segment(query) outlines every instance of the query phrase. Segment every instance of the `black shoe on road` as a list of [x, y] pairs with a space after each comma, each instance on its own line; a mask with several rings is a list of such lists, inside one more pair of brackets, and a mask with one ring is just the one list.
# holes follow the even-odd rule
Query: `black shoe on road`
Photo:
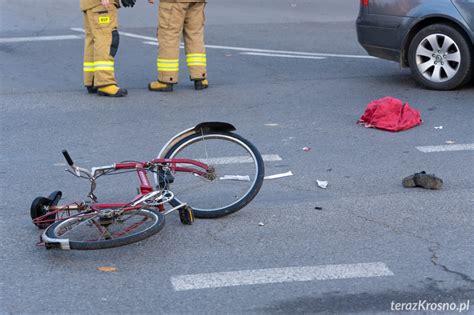
[[425, 171], [421, 171], [423, 172], [416, 173], [407, 177], [405, 177], [402, 181], [403, 186], [407, 188], [420, 187], [427, 189], [440, 190], [443, 184], [443, 180], [439, 178], [432, 174], [428, 174], [427, 175]]

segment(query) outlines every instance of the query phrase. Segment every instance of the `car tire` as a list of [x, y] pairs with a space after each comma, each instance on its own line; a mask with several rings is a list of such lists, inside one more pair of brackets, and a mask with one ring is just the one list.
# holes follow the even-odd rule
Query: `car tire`
[[458, 30], [451, 26], [444, 24], [434, 24], [420, 30], [414, 37], [409, 45], [408, 58], [409, 63], [412, 74], [417, 82], [429, 89], [438, 90], [450, 90], [459, 88], [471, 80], [473, 60], [471, 46], [466, 38]]

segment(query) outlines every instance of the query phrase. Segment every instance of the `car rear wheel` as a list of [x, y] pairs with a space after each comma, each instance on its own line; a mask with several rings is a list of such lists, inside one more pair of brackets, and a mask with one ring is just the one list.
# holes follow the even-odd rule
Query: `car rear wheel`
[[471, 47], [466, 39], [459, 31], [452, 27], [444, 24], [435, 24], [427, 27], [418, 32], [414, 37], [409, 47], [408, 57], [411, 71], [415, 79], [421, 84], [430, 89], [441, 90], [450, 90], [458, 88], [465, 84], [470, 80], [472, 71], [472, 54]]

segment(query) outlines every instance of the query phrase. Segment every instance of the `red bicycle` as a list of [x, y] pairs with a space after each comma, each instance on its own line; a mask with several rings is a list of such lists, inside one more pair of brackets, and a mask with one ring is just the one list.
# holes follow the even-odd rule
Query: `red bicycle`
[[[69, 165], [68, 171], [78, 177], [87, 179], [91, 185], [89, 195], [90, 200], [58, 205], [63, 193], [56, 191], [46, 197], [36, 197], [31, 206], [31, 216], [34, 224], [41, 229], [46, 229], [40, 237], [47, 249], [57, 248], [67, 250], [74, 249], [81, 250], [102, 249], [122, 246], [143, 240], [159, 232], [165, 224], [165, 215], [178, 210], [182, 224], [192, 224], [195, 216], [199, 218], [217, 218], [233, 213], [247, 205], [257, 194], [262, 186], [264, 175], [264, 164], [260, 154], [253, 144], [235, 133], [235, 128], [231, 124], [219, 122], [206, 122], [181, 132], [167, 142], [155, 159], [143, 162], [133, 161], [126, 161], [107, 166], [95, 167], [90, 170], [76, 166], [66, 149], [63, 154]], [[139, 180], [139, 194], [128, 203], [99, 203], [94, 193], [96, 181], [99, 177], [124, 172], [136, 172]], [[148, 178], [149, 173], [153, 174], [154, 184]]]

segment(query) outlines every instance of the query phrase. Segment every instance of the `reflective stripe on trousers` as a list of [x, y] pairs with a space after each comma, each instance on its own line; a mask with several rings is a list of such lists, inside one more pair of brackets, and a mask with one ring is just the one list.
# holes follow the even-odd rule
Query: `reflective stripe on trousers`
[[157, 58], [157, 69], [160, 73], [160, 71], [165, 72], [178, 72], [179, 70], [179, 59], [163, 59], [159, 58], [158, 60]]
[[114, 71], [114, 61], [97, 61], [95, 62], [84, 62], [83, 66], [84, 68], [84, 72], [88, 72], [103, 71]]
[[188, 68], [189, 67], [194, 66], [199, 66], [206, 67], [207, 65], [207, 59], [206, 54], [202, 53], [194, 53], [192, 54], [188, 54], [186, 55]]

